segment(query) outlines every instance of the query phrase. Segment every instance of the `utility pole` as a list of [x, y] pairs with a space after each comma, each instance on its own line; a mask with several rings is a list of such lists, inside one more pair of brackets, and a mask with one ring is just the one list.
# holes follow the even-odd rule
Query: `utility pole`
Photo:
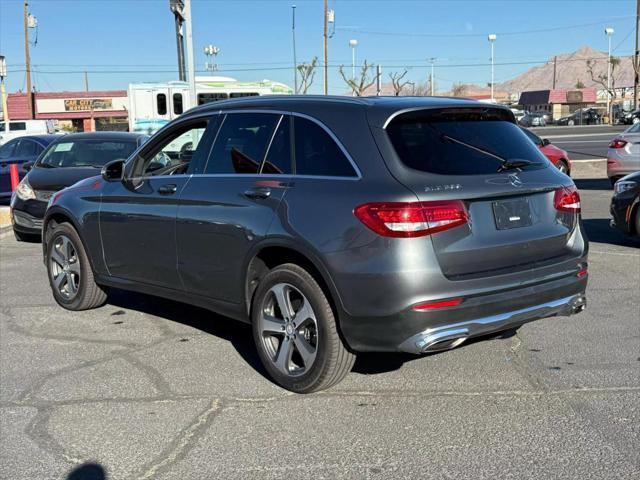
[[24, 36], [25, 58], [26, 80], [26, 87], [28, 111], [28, 118], [33, 119], [33, 103], [32, 96], [31, 73], [30, 63], [29, 40], [29, 24], [28, 1], [25, 0], [24, 5]]
[[295, 3], [292, 7], [292, 31], [293, 53], [293, 62], [294, 84], [294, 94], [298, 94], [298, 80], [297, 69], [296, 46], [295, 22], [295, 12], [296, 6]]
[[380, 65], [376, 65], [376, 77], [377, 75], [376, 82], [376, 95], [380, 97], [382, 89], [381, 79], [382, 73], [382, 69]]
[[328, 96], [328, 17], [329, 13], [328, 4], [328, 0], [324, 0], [324, 94]]
[[0, 94], [2, 98], [3, 119], [6, 123], [9, 119], [7, 101], [6, 91], [5, 86], [5, 80], [4, 80], [7, 75], [6, 60], [4, 56], [0, 54]]
[[195, 78], [195, 70], [193, 46], [192, 25], [191, 0], [184, 0], [184, 13], [186, 28], [186, 45], [187, 51], [188, 73], [189, 86], [191, 101], [192, 105], [197, 105]]
[[557, 56], [554, 56], [553, 71], [553, 82], [552, 87], [555, 91], [556, 87], [556, 72], [557, 60]]
[[170, 8], [171, 12], [174, 14], [176, 41], [177, 51], [178, 71], [179, 81], [186, 81], [186, 73], [184, 51], [184, 45], [183, 24], [185, 19], [184, 16], [184, 5], [183, 0], [169, 0]]
[[434, 66], [436, 59], [435, 57], [428, 58], [431, 65], [430, 84], [430, 95], [434, 97]]
[[635, 55], [634, 58], [635, 65], [634, 88], [634, 108], [640, 108], [640, 104], [638, 102], [639, 89], [640, 65], [640, 52], [639, 48], [640, 36], [639, 29], [640, 31], [640, 0], [637, 0], [636, 23]]
[[89, 90], [88, 74], [86, 70], [84, 72], [85, 90], [87, 93]]

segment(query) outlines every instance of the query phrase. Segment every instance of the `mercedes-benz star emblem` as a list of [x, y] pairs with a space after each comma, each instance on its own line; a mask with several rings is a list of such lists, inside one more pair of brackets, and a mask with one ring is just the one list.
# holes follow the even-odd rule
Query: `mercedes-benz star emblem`
[[517, 175], [518, 174], [510, 174], [509, 177], [509, 181], [514, 187], [518, 187], [522, 186], [523, 182], [522, 181]]

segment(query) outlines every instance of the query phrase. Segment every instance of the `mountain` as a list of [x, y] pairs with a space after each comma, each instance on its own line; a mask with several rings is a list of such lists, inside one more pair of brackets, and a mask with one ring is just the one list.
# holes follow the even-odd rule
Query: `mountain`
[[[592, 80], [587, 68], [587, 59], [595, 62], [594, 71], [596, 78], [600, 74], [607, 74], [607, 53], [585, 46], [574, 52], [559, 54], [556, 60], [556, 88], [575, 88], [578, 80], [586, 87], [594, 87], [602, 89], [602, 85]], [[550, 58], [542, 65], [533, 67], [509, 81], [496, 85], [496, 90], [511, 93], [519, 93], [525, 91], [551, 89], [553, 85], [554, 58]], [[614, 70], [615, 87], [633, 87], [634, 73], [632, 61], [633, 57], [629, 56], [620, 58], [620, 63]]]

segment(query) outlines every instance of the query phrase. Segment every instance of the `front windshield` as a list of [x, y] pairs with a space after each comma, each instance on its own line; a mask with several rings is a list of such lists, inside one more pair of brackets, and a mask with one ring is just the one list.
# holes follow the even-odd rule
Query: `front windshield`
[[70, 141], [60, 141], [49, 148], [37, 165], [50, 168], [55, 167], [94, 167], [99, 168], [111, 161], [117, 159], [127, 159], [137, 147], [136, 141], [93, 139], [81, 139]]

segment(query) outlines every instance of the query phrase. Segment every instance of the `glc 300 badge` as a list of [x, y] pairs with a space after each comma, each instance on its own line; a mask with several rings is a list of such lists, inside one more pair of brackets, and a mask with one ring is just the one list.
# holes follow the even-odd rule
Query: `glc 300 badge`
[[463, 189], [461, 184], [443, 184], [445, 185], [440, 185], [428, 186], [424, 188], [425, 193], [426, 192], [436, 192], [451, 191]]

